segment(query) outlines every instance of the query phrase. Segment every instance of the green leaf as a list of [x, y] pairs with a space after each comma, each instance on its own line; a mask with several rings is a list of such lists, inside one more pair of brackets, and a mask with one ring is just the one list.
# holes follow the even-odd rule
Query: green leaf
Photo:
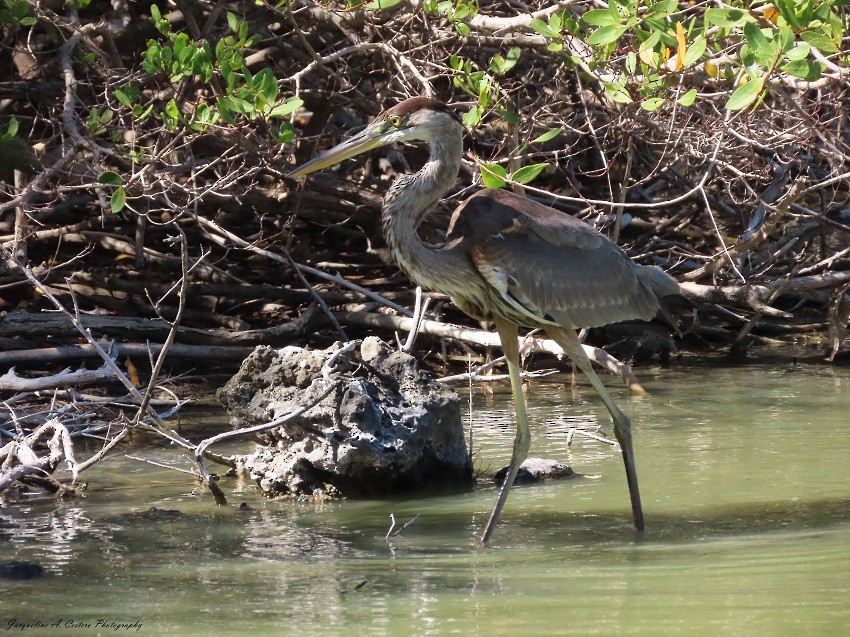
[[604, 82], [603, 84], [606, 95], [615, 102], [620, 103], [632, 103], [633, 100], [626, 89], [622, 86], [618, 84], [608, 82]]
[[502, 166], [497, 164], [481, 163], [480, 170], [482, 181], [487, 188], [503, 188], [506, 184], [507, 170]]
[[520, 184], [527, 184], [534, 180], [548, 165], [547, 163], [539, 163], [521, 167], [512, 174], [511, 179]]
[[700, 34], [692, 43], [690, 47], [688, 47], [686, 52], [683, 66], [686, 68], [700, 60], [706, 49], [706, 39]]
[[768, 39], [761, 29], [755, 24], [751, 22], [747, 22], [744, 26], [743, 29], [746, 40], [751, 49], [755, 52], [766, 49], [772, 45], [772, 41]]
[[279, 88], [275, 76], [270, 68], [265, 67], [254, 76], [254, 83], [268, 104], [275, 103], [279, 93]]
[[544, 37], [553, 38], [560, 38], [560, 33], [553, 30], [548, 24], [548, 23], [536, 18], [532, 19], [529, 26], [536, 32]]
[[805, 58], [800, 60], [794, 60], [787, 63], [781, 67], [782, 70], [792, 75], [803, 79], [807, 81], [814, 81], [820, 78], [825, 68], [825, 63], [818, 61], [812, 61]]
[[470, 108], [471, 109], [462, 115], [462, 122], [466, 127], [471, 128], [477, 125], [481, 121], [482, 115], [480, 107], [476, 105]]
[[794, 0], [775, 0], [774, 4], [780, 14], [790, 26], [795, 29], [799, 29], [801, 25], [797, 17]]
[[724, 9], [710, 8], [705, 11], [705, 20], [707, 24], [713, 24], [721, 27], [728, 28], [741, 27], [744, 23], [756, 21], [748, 12], [738, 9]]
[[113, 213], [117, 213], [121, 211], [125, 206], [126, 202], [126, 193], [123, 187], [118, 187], [113, 193], [110, 199], [110, 206]]
[[604, 26], [598, 29], [587, 38], [587, 43], [591, 45], [602, 46], [615, 42], [623, 35], [627, 28], [628, 27], [617, 25], [611, 25], [607, 26]]
[[105, 171], [99, 175], [98, 179], [98, 183], [106, 185], [120, 185], [123, 181], [121, 176], [117, 172], [113, 171]]
[[563, 132], [563, 127], [559, 127], [556, 129], [552, 129], [544, 133], [529, 142], [533, 144], [539, 143], [543, 143], [552, 140]]
[[641, 108], [646, 111], [651, 112], [656, 110], [664, 104], [666, 100], [663, 98], [654, 97], [656, 98], [649, 98], [642, 101], [640, 103]]
[[677, 102], [682, 106], [687, 107], [691, 106], [694, 102], [697, 95], [697, 88], [692, 88], [684, 94], [678, 98]]
[[811, 48], [809, 44], [802, 42], [804, 43], [798, 43], [797, 45], [786, 52], [786, 57], [790, 60], [801, 60], [807, 58], [811, 52]]
[[779, 32], [777, 38], [777, 42], [781, 51], [786, 54], [795, 45], [795, 36], [793, 31], [790, 27], [784, 26]]
[[587, 24], [599, 26], [618, 25], [621, 23], [606, 9], [594, 9], [589, 11], [588, 11], [581, 17], [581, 21]]
[[124, 90], [120, 89], [115, 89], [114, 94], [117, 100], [122, 104], [131, 108], [132, 102], [130, 98]]
[[16, 136], [18, 132], [19, 128], [19, 123], [15, 117], [11, 117], [9, 121], [5, 135], [7, 135], [9, 139]]
[[35, 17], [28, 16], [30, 17], [24, 17], [19, 20], [19, 24], [22, 26], [33, 26], [38, 23]]
[[269, 114], [270, 117], [283, 117], [290, 114], [303, 105], [303, 100], [298, 97], [290, 97], [284, 102], [274, 107]]
[[238, 33], [239, 27], [239, 21], [236, 15], [231, 12], [227, 12], [227, 21], [228, 25], [232, 32]]
[[179, 118], [181, 112], [174, 99], [172, 97], [166, 104], [164, 110], [169, 116], [175, 119]]
[[490, 70], [496, 75], [504, 75], [505, 62], [506, 62], [504, 57], [497, 53], [490, 59], [489, 66]]
[[803, 41], [804, 41], [824, 54], [831, 54], [840, 52], [838, 48], [827, 36], [822, 33], [814, 31], [803, 31], [800, 35]]
[[398, 4], [402, 0], [374, 0], [364, 5], [364, 9], [375, 11], [383, 9], [387, 9], [392, 7]]
[[521, 49], [518, 47], [511, 47], [507, 52], [505, 58], [505, 63], [504, 72], [507, 72], [514, 68], [518, 61], [520, 57], [521, 53]]
[[647, 15], [652, 16], [656, 16], [666, 18], [673, 14], [677, 9], [677, 4], [676, 0], [662, 0], [652, 5], [651, 5], [647, 11]]
[[751, 79], [746, 83], [738, 87], [731, 95], [725, 106], [726, 109], [733, 111], [741, 110], [751, 105], [759, 96], [763, 90], [765, 77], [755, 79]]

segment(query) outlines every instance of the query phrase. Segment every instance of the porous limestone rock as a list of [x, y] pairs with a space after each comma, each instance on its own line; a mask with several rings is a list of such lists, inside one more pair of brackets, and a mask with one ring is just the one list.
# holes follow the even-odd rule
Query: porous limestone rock
[[276, 420], [314, 401], [324, 391], [333, 386], [330, 394], [303, 414], [257, 436], [258, 448], [244, 460], [247, 469], [265, 493], [272, 496], [353, 497], [381, 495], [434, 484], [471, 484], [472, 474], [460, 416], [459, 400], [453, 390], [442, 385], [420, 369], [412, 356], [391, 349], [377, 338], [369, 337], [358, 348], [336, 344], [325, 350], [308, 350], [290, 346], [277, 350], [261, 345], [244, 361], [238, 373], [217, 393], [230, 414], [234, 429]]

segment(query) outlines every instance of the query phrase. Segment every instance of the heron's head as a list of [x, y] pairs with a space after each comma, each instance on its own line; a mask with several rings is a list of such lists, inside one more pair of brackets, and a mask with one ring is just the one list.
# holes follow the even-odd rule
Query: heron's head
[[309, 161], [286, 175], [291, 178], [299, 178], [378, 147], [400, 142], [419, 140], [431, 143], [450, 134], [460, 135], [463, 126], [455, 113], [443, 102], [425, 97], [410, 98], [383, 112], [361, 132]]

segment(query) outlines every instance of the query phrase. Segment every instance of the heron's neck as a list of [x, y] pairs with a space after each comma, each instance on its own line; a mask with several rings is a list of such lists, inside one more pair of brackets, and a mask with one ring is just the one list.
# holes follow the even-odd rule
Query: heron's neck
[[429, 140], [430, 157], [425, 165], [415, 174], [401, 176], [394, 182], [385, 198], [382, 211], [382, 222], [385, 238], [395, 261], [407, 275], [419, 285], [434, 289], [429, 283], [428, 273], [440, 268], [447, 256], [422, 241], [417, 234], [417, 229], [432, 207], [457, 179], [462, 151], [462, 132], [460, 127], [453, 127], [443, 136]]

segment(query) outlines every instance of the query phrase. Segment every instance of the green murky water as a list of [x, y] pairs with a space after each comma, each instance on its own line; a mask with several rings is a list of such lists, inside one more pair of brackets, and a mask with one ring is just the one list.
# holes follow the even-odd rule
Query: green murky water
[[[649, 530], [640, 537], [630, 530], [627, 492], [618, 454], [609, 446], [577, 436], [570, 450], [564, 445], [570, 426], [591, 426], [604, 409], [583, 385], [577, 396], [553, 383], [536, 382], [529, 394], [535, 439], [531, 455], [565, 460], [584, 478], [515, 489], [489, 547], [479, 547], [475, 542], [495, 497], [494, 487], [392, 500], [306, 505], [262, 501], [250, 483], [227, 482], [233, 506], [219, 509], [183, 475], [117, 457], [92, 470], [87, 496], [72, 502], [0, 509], [4, 559], [31, 559], [46, 566], [46, 577], [30, 582], [0, 581], [0, 629], [31, 635], [124, 634], [108, 624], [142, 623], [136, 634], [217, 635], [736, 635], [848, 635], [850, 624], [850, 370], [789, 366], [722, 369], [639, 370], [653, 396], [630, 401], [611, 377], [606, 379], [635, 425], [638, 466]], [[501, 390], [490, 398], [479, 389], [473, 398], [477, 463], [493, 471], [507, 460], [513, 429], [508, 398]], [[401, 522], [420, 516], [401, 536], [385, 541], [391, 512]], [[154, 521], [143, 515], [152, 506], [183, 511], [179, 519]], [[142, 452], [165, 462], [175, 458], [168, 450]], [[42, 626], [9, 629], [12, 621]], [[245, 500], [254, 510], [240, 512], [235, 506]]]

